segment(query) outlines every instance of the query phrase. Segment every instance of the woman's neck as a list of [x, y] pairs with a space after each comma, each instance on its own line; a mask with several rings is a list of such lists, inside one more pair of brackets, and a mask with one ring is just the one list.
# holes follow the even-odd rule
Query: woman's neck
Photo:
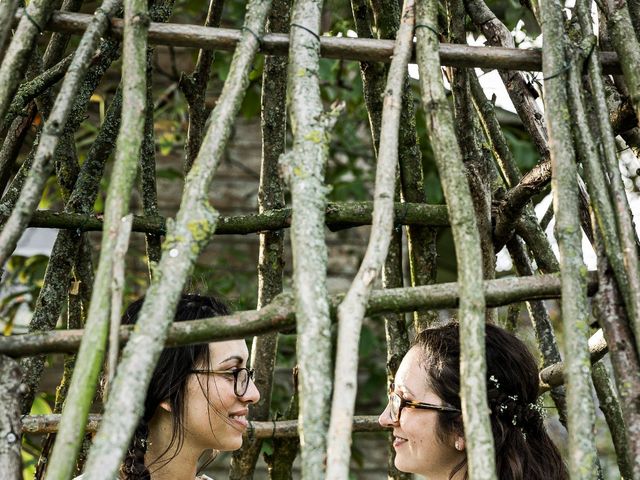
[[198, 460], [202, 452], [196, 450], [190, 445], [183, 443], [180, 447], [179, 451], [176, 451], [178, 446], [177, 441], [169, 448], [171, 442], [172, 430], [170, 419], [156, 419], [155, 416], [149, 426], [148, 447], [145, 456], [145, 463], [151, 475], [151, 480], [192, 480], [196, 477]]

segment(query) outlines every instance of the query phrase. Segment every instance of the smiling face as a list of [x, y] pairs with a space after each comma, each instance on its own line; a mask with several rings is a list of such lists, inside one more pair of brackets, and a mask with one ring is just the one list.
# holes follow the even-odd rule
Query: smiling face
[[[396, 453], [395, 465], [400, 471], [420, 474], [432, 480], [449, 478], [450, 473], [465, 459], [465, 453], [456, 449], [456, 440], [459, 447], [464, 448], [462, 438], [452, 438], [442, 441], [437, 434], [438, 411], [403, 408], [398, 422], [392, 422], [389, 412], [389, 404], [379, 417], [379, 423], [383, 426], [393, 428], [394, 441], [393, 445]], [[395, 392], [406, 400], [441, 405], [445, 403], [427, 386], [426, 375], [420, 351], [416, 346], [405, 355], [395, 376]], [[463, 469], [458, 473], [463, 473]]]
[[[248, 425], [247, 418], [249, 404], [257, 402], [261, 398], [253, 381], [249, 381], [249, 386], [245, 394], [239, 398], [234, 392], [234, 376], [230, 374], [209, 374], [199, 373], [190, 375], [186, 385], [184, 408], [184, 444], [198, 450], [213, 449], [220, 451], [230, 451], [239, 449], [242, 445], [242, 436]], [[210, 365], [196, 365], [195, 369], [214, 370], [230, 370], [246, 367], [248, 352], [245, 342], [240, 340], [209, 343]]]

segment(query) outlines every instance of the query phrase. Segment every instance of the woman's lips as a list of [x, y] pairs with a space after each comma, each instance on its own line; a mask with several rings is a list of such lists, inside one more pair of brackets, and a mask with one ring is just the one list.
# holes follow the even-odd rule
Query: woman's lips
[[401, 446], [407, 442], [407, 439], [400, 437], [394, 436], [394, 439], [393, 444], [394, 448], [399, 448], [397, 447]]
[[245, 430], [248, 426], [248, 421], [245, 415], [230, 415], [229, 417], [236, 423], [240, 425]]

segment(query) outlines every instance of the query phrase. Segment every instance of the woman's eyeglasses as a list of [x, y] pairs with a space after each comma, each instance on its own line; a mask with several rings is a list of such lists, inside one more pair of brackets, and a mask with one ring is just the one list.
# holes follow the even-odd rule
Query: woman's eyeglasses
[[431, 410], [461, 413], [461, 410], [451, 406], [430, 404], [431, 403], [418, 402], [407, 400], [395, 392], [395, 388], [394, 384], [391, 384], [389, 390], [388, 396], [389, 400], [389, 410], [391, 419], [394, 423], [399, 421], [400, 415], [403, 408], [407, 408]]
[[229, 375], [233, 375], [234, 379], [234, 392], [236, 396], [241, 397], [247, 392], [250, 380], [252, 380], [254, 375], [254, 370], [244, 367], [240, 368], [236, 368], [228, 370], [213, 370], [195, 369], [191, 370], [191, 373], [198, 374], [208, 374]]

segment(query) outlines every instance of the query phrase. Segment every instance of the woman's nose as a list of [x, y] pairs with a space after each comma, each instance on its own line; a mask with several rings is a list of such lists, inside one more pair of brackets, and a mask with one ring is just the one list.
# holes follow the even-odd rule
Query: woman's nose
[[260, 393], [253, 379], [250, 379], [249, 385], [245, 394], [241, 397], [244, 402], [251, 403], [257, 403], [260, 398]]
[[380, 415], [378, 419], [379, 424], [384, 427], [391, 427], [395, 425], [395, 423], [391, 418], [391, 416], [389, 410], [389, 404], [387, 404], [387, 405], [383, 411]]

